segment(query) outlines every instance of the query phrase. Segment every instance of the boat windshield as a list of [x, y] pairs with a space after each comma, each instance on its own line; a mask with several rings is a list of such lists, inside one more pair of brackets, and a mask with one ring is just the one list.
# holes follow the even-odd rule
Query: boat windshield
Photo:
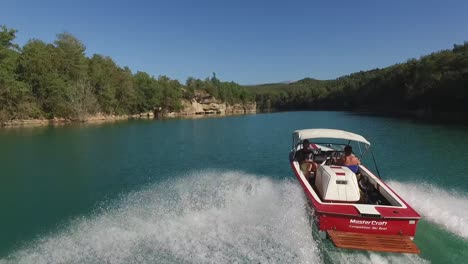
[[[335, 140], [330, 140], [315, 142], [313, 140], [309, 140], [313, 149], [319, 149], [326, 152], [344, 152], [344, 150], [345, 146], [349, 145], [353, 148], [353, 153], [360, 158], [363, 158], [368, 151], [367, 151], [369, 147], [366, 145], [361, 144], [358, 142], [348, 141], [344, 143], [342, 140], [333, 139]], [[302, 148], [302, 142], [298, 142], [298, 149]]]
[[[343, 157], [345, 155], [344, 150], [345, 146], [350, 145], [352, 148], [352, 153], [360, 160], [361, 164], [374, 164], [378, 176], [380, 177], [380, 173], [374, 156], [370, 147], [370, 145], [362, 144], [361, 142], [336, 139], [324, 139], [311, 139], [309, 140], [311, 148], [317, 150], [315, 155], [320, 154], [328, 160], [335, 158]], [[302, 141], [299, 141], [296, 145], [291, 157], [291, 158], [295, 159], [295, 152], [302, 149]], [[368, 155], [366, 154], [371, 153]]]

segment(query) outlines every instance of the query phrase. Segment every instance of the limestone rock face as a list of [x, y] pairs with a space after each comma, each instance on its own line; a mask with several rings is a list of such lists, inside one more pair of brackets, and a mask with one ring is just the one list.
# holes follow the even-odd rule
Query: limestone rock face
[[22, 120], [12, 120], [4, 122], [0, 122], [0, 127], [25, 127], [42, 126], [47, 125], [49, 124], [49, 120], [45, 119], [24, 119]]
[[256, 113], [257, 111], [257, 106], [255, 101], [251, 102], [248, 102], [244, 104], [244, 106], [245, 112], [243, 113]]
[[95, 115], [89, 116], [82, 120], [80, 121], [87, 122], [95, 122], [108, 121], [121, 120], [125, 120], [129, 118], [131, 116], [127, 115], [116, 115], [101, 113], [96, 113]]
[[161, 108], [154, 109], [154, 111], [140, 113], [128, 115], [117, 115], [101, 113], [97, 113], [78, 119], [57, 118], [49, 119], [28, 119], [18, 120], [0, 121], [0, 127], [31, 126], [56, 125], [74, 122], [78, 122], [97, 123], [133, 119], [155, 118], [166, 117], [190, 116], [191, 118], [202, 117], [206, 115], [246, 114], [256, 113], [256, 103], [254, 102], [228, 104], [219, 100], [202, 90], [203, 91], [195, 91], [195, 97], [191, 99], [182, 99], [182, 109], [178, 112], [168, 112]]
[[227, 111], [228, 113], [237, 114], [243, 114], [244, 112], [244, 106], [241, 104], [237, 103], [237, 104], [230, 105], [227, 107]]
[[237, 114], [256, 113], [256, 103], [254, 102], [250, 102], [246, 103], [239, 103], [231, 105], [228, 106], [226, 110], [227, 113]]
[[182, 100], [182, 109], [181, 114], [185, 115], [189, 115], [204, 114], [205, 111], [202, 104], [198, 103], [196, 99], [195, 98], [191, 100]]
[[150, 119], [154, 118], [154, 112], [150, 112], [152, 111], [148, 112], [144, 112], [137, 114], [132, 115], [133, 118], [141, 119], [145, 119], [146, 118]]
[[[202, 96], [200, 95], [190, 100], [184, 99], [182, 102], [182, 110], [178, 114], [181, 115], [204, 115], [217, 114], [221, 115], [230, 114], [235, 114], [256, 113], [256, 103], [254, 102], [244, 104], [240, 103], [233, 104], [229, 104], [222, 102], [211, 96]], [[178, 113], [172, 113], [174, 116]]]
[[203, 104], [203, 109], [206, 115], [207, 114], [225, 114], [226, 112], [226, 104], [224, 103], [216, 103], [213, 102], [209, 103]]

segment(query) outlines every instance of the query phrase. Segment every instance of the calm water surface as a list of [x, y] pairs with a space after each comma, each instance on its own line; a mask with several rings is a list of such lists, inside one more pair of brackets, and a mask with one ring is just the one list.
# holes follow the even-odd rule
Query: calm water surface
[[[468, 126], [423, 124], [406, 120], [363, 116], [340, 112], [288, 112], [192, 120], [134, 121], [102, 125], [12, 129], [0, 129], [0, 263], [202, 263], [206, 262], [315, 263], [319, 262], [390, 263], [464, 263], [468, 256]], [[292, 131], [303, 128], [332, 128], [348, 130], [363, 135], [372, 143], [382, 177], [423, 215], [415, 240], [423, 252], [420, 256], [387, 254], [336, 250], [326, 242], [318, 241], [308, 222], [308, 211], [303, 194], [290, 169], [288, 159]]]

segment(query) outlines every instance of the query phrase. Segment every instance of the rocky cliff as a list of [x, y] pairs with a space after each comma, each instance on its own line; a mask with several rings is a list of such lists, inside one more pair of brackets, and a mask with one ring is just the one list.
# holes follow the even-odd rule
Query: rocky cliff
[[196, 91], [193, 99], [183, 99], [181, 103], [183, 108], [177, 112], [168, 112], [163, 109], [157, 109], [153, 112], [148, 112], [129, 115], [112, 115], [99, 113], [78, 119], [61, 118], [45, 119], [31, 119], [11, 120], [3, 122], [0, 122], [0, 127], [36, 126], [53, 125], [57, 125], [75, 122], [92, 123], [96, 123], [134, 119], [139, 119], [166, 118], [183, 116], [188, 117], [200, 117], [206, 115], [219, 115], [242, 114], [251, 114], [256, 113], [256, 108], [257, 106], [255, 101], [251, 102], [230, 104], [217, 99], [204, 91]]
[[195, 91], [195, 96], [191, 99], [183, 99], [181, 103], [182, 103], [182, 109], [177, 112], [159, 114], [159, 116], [167, 117], [176, 116], [183, 116], [206, 115], [215, 115], [238, 114], [243, 114], [256, 113], [256, 101], [251, 102], [230, 104], [222, 101], [202, 90], [200, 91]]
[[190, 100], [182, 100], [182, 111], [175, 113], [171, 113], [174, 115], [202, 115], [217, 114], [221, 115], [230, 114], [239, 114], [256, 113], [256, 102], [243, 103], [229, 104], [222, 102], [217, 102], [211, 101], [207, 102], [199, 101], [195, 99]]

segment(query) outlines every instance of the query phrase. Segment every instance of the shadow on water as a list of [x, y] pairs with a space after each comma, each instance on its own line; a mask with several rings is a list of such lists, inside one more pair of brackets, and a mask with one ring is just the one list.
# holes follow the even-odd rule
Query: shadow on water
[[386, 118], [393, 121], [402, 122], [411, 122], [416, 124], [437, 125], [452, 126], [456, 127], [458, 126], [464, 128], [468, 128], [468, 117], [466, 113], [450, 113], [432, 114], [428, 114], [413, 112], [381, 112], [359, 111], [352, 111], [350, 112], [345, 112], [351, 115], [365, 117]]

